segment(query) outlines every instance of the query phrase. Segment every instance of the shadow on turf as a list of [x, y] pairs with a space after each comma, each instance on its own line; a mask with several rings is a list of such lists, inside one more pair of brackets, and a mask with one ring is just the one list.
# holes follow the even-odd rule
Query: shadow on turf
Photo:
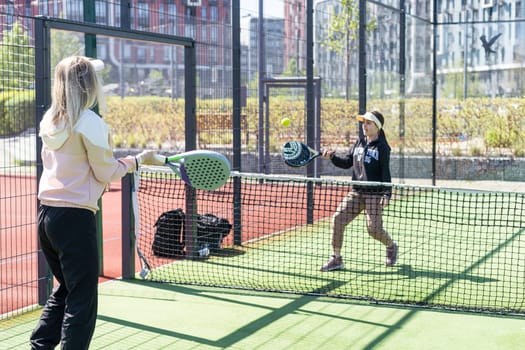
[[401, 264], [387, 270], [389, 271], [381, 270], [362, 270], [347, 268], [331, 271], [329, 273], [347, 272], [362, 275], [378, 275], [376, 276], [393, 275], [404, 276], [410, 279], [426, 278], [456, 280], [465, 280], [476, 283], [487, 283], [500, 281], [497, 279], [474, 275], [464, 272], [455, 272], [428, 270], [414, 268], [409, 264]]
[[222, 248], [218, 249], [212, 249], [210, 253], [210, 255], [220, 257], [233, 257], [245, 254], [246, 252], [243, 250], [232, 248]]
[[411, 279], [422, 278], [444, 279], [459, 280], [467, 280], [476, 283], [483, 283], [494, 282], [498, 281], [498, 279], [483, 277], [469, 274], [464, 272], [456, 273], [444, 271], [425, 270], [419, 269], [413, 269], [411, 265], [405, 264], [399, 266], [398, 273], [402, 275], [406, 276]]
[[[397, 309], [403, 309], [407, 311], [404, 315], [393, 323], [389, 322], [371, 322], [366, 320], [316, 311], [310, 311], [305, 306], [314, 301], [319, 302], [350, 304], [362, 304], [362, 302], [337, 299], [322, 298], [312, 295], [283, 294], [258, 292], [255, 294], [270, 298], [289, 299], [289, 302], [281, 306], [262, 305], [258, 302], [250, 302], [245, 299], [237, 298], [238, 295], [254, 295], [253, 291], [230, 289], [222, 289], [219, 293], [216, 288], [211, 288], [199, 286], [188, 286], [139, 280], [126, 280], [118, 282], [131, 285], [144, 286], [153, 290], [157, 289], [169, 292], [195, 296], [221, 302], [232, 303], [232, 311], [237, 306], [245, 306], [268, 310], [266, 314], [243, 324], [230, 332], [226, 332], [222, 338], [216, 339], [206, 338], [205, 334], [201, 336], [150, 326], [140, 323], [132, 322], [107, 315], [98, 315], [99, 320], [139, 331], [151, 332], [159, 335], [171, 337], [204, 345], [221, 348], [235, 347], [240, 342], [275, 322], [289, 315], [296, 313], [308, 313], [314, 316], [337, 318], [344, 321], [375, 327], [380, 332], [367, 344], [360, 350], [372, 350], [391, 335], [397, 332], [419, 312], [424, 310], [413, 306], [385, 305], [381, 306]], [[335, 281], [324, 286], [322, 290], [332, 290], [340, 287], [344, 282]], [[432, 310], [424, 309], [432, 312], [458, 314], [458, 311], [440, 310]], [[151, 299], [147, 294], [141, 292], [141, 298]], [[502, 317], [497, 315], [488, 315], [492, 317]]]
[[[195, 336], [128, 321], [106, 315], [98, 315], [99, 320], [116, 324], [126, 327], [172, 337], [214, 347], [227, 348], [234, 345], [262, 329], [284, 317], [299, 312], [307, 312], [301, 309], [309, 303], [321, 297], [314, 295], [286, 294], [266, 293], [259, 291], [266, 298], [289, 298], [290, 302], [283, 306], [275, 307], [242, 301], [237, 298], [233, 298], [217, 296], [216, 288], [211, 292], [199, 287], [198, 289], [180, 285], [138, 280], [123, 280], [118, 283], [125, 283], [133, 285], [140, 285], [171, 292], [197, 296], [223, 302], [233, 303], [238, 306], [246, 306], [267, 309], [268, 313], [248, 323], [246, 323], [218, 340], [211, 340], [207, 338]], [[355, 318], [342, 317], [331, 314], [327, 314], [316, 312], [309, 312], [315, 315], [329, 317], [338, 317], [347, 321], [361, 323], [383, 328], [389, 328], [386, 324], [371, 322]], [[346, 282], [338, 281], [333, 281], [318, 290], [314, 291], [314, 294], [324, 292], [338, 288]], [[221, 295], [253, 295], [253, 292], [233, 289], [227, 289], [220, 292]], [[141, 293], [141, 298], [152, 299]]]

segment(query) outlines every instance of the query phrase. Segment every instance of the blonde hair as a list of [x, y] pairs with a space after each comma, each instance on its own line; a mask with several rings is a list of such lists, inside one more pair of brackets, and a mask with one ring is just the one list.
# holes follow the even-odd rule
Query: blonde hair
[[50, 107], [44, 115], [41, 125], [41, 131], [45, 132], [47, 130], [59, 127], [66, 127], [71, 130], [75, 125], [79, 119], [82, 111], [94, 107], [97, 103], [101, 104], [103, 102], [101, 84], [94, 67], [90, 62], [89, 58], [82, 56], [70, 56], [60, 61], [55, 68], [54, 79], [52, 91], [52, 103]]

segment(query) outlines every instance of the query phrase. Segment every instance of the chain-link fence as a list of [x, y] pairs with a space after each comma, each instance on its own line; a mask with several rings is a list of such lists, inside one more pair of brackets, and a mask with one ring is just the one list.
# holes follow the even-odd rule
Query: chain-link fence
[[[307, 108], [307, 74], [310, 63], [320, 92], [315, 98], [319, 111], [314, 144], [346, 151], [360, 133], [355, 117], [361, 109], [378, 109], [386, 116], [385, 130], [392, 149], [392, 176], [409, 181], [413, 178], [434, 179], [475, 179], [522, 180], [524, 175], [525, 105], [524, 99], [525, 59], [525, 8], [520, 1], [393, 1], [325, 0], [309, 2], [298, 0], [259, 0], [266, 4], [262, 13], [249, 2], [231, 0], [171, 1], [0, 1], [0, 227], [1, 315], [36, 303], [36, 269], [25, 265], [36, 258], [35, 221], [36, 199], [36, 110], [47, 107], [35, 104], [35, 79], [34, 50], [39, 44], [35, 30], [35, 18], [42, 16], [53, 20], [81, 25], [89, 23], [101, 28], [115, 28], [132, 33], [154, 33], [171, 38], [192, 38], [196, 49], [196, 107], [193, 112], [197, 147], [218, 150], [230, 156], [240, 152], [239, 170], [278, 173], [292, 172], [280, 160], [280, 146], [288, 139], [306, 140], [308, 127]], [[102, 73], [108, 108], [101, 113], [112, 128], [112, 140], [115, 150], [154, 148], [166, 153], [176, 153], [185, 149], [185, 54], [183, 46], [56, 29], [51, 31], [51, 68], [63, 57], [76, 54], [95, 56], [106, 62]], [[365, 40], [359, 37], [359, 4], [366, 4]], [[324, 162], [319, 168], [319, 175], [345, 175]], [[285, 84], [266, 89], [272, 79], [297, 81], [296, 85]], [[307, 4], [313, 4], [312, 22], [307, 21]], [[285, 116], [291, 120], [289, 127], [280, 123]], [[240, 136], [239, 148], [234, 148], [236, 135]], [[365, 82], [367, 92], [359, 94], [360, 88]], [[310, 42], [307, 33], [310, 28], [313, 34]], [[25, 295], [13, 301], [13, 295]], [[233, 110], [237, 102], [241, 110]]]

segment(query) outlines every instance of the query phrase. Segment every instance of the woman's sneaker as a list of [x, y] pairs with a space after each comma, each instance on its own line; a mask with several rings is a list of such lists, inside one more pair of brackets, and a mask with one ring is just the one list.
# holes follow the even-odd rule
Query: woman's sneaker
[[327, 263], [320, 268], [320, 271], [325, 272], [335, 270], [343, 269], [344, 267], [342, 256], [338, 256], [332, 255]]
[[398, 250], [398, 245], [394, 242], [392, 242], [392, 245], [386, 248], [386, 265], [387, 267], [391, 267], [394, 266], [397, 260]]

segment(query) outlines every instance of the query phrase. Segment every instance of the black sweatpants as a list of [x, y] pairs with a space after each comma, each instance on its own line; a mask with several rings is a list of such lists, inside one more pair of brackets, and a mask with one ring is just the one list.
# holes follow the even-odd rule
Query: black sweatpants
[[59, 284], [53, 291], [46, 303], [38, 323], [31, 336], [30, 341], [32, 349], [52, 349], [60, 343], [62, 349], [70, 349], [79, 350], [88, 349], [95, 327], [97, 314], [98, 262], [98, 252], [95, 215], [88, 209], [41, 206], [38, 213], [38, 233], [42, 251], [53, 274]]

